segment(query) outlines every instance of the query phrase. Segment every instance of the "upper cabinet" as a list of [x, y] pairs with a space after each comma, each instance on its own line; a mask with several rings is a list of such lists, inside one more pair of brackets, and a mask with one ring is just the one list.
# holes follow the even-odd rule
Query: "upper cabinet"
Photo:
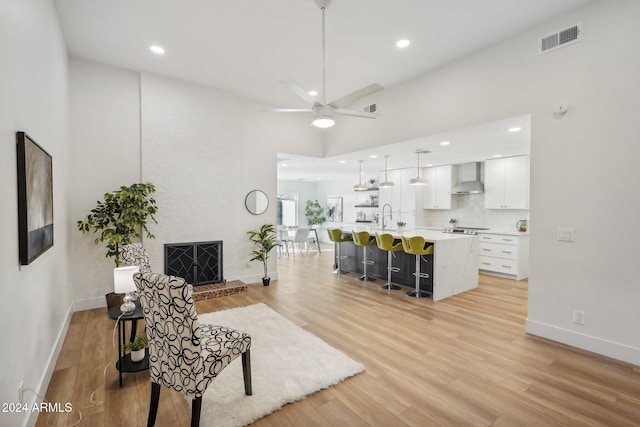
[[453, 182], [452, 165], [444, 165], [446, 166], [429, 167], [424, 169], [424, 177], [428, 180], [429, 184], [423, 187], [423, 209], [452, 209], [452, 198], [451, 193]]
[[516, 156], [511, 157], [487, 160], [485, 163], [485, 175], [484, 179], [485, 195], [485, 208], [490, 209], [529, 209], [529, 160], [528, 156]]
[[409, 185], [409, 180], [416, 176], [416, 169], [401, 169], [388, 171], [388, 179], [396, 184], [390, 188], [379, 188], [379, 204], [381, 207], [385, 204], [391, 205], [393, 212], [400, 212], [415, 213], [416, 205], [415, 191], [414, 186]]

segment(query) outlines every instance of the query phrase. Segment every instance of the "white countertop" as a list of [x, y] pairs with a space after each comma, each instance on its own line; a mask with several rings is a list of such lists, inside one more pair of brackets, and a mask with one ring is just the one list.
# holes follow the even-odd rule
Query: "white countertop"
[[378, 232], [390, 233], [396, 238], [400, 238], [400, 235], [404, 235], [405, 237], [420, 236], [424, 237], [426, 241], [433, 242], [460, 239], [467, 239], [475, 236], [474, 235], [470, 235], [450, 233], [444, 233], [439, 230], [423, 229], [419, 228], [413, 229], [405, 229], [402, 233], [398, 233], [396, 229], [388, 229], [382, 230], [382, 228], [357, 226], [351, 227], [347, 224], [342, 230], [346, 233], [351, 233], [354, 231], [367, 231], [371, 234]]

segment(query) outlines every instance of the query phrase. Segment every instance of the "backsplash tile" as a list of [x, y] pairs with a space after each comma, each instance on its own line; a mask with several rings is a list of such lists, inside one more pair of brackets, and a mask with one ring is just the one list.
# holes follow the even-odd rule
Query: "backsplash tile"
[[469, 195], [458, 195], [454, 196], [454, 204], [456, 208], [449, 210], [424, 210], [423, 214], [424, 226], [442, 227], [446, 227], [450, 226], [449, 221], [452, 218], [458, 219], [457, 226], [468, 227], [483, 227], [490, 228], [497, 231], [515, 231], [517, 221], [524, 219], [529, 220], [529, 210], [511, 210], [489, 209], [484, 208], [484, 194], [471, 194]]

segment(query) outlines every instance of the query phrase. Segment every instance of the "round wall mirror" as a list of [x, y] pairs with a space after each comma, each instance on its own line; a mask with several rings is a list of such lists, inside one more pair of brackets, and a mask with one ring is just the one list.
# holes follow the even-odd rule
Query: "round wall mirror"
[[245, 200], [245, 204], [248, 211], [254, 215], [258, 215], [262, 214], [267, 210], [269, 203], [268, 197], [263, 191], [259, 190], [253, 190], [247, 194]]

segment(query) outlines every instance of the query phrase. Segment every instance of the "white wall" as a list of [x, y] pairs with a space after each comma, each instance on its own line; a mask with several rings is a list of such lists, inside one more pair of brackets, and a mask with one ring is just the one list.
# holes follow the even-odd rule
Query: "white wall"
[[77, 311], [105, 303], [104, 294], [113, 291], [113, 259], [105, 257], [106, 249], [104, 245], [94, 245], [95, 233], [82, 234], [74, 224], [79, 220], [84, 220], [104, 194], [141, 181], [140, 162], [140, 122], [139, 77], [138, 73], [105, 66], [81, 59], [71, 58], [69, 67], [70, 81], [70, 113], [71, 157], [70, 207], [71, 272]]
[[[640, 25], [640, 2], [632, 0], [613, 0], [604, 2], [595, 2], [513, 39], [463, 59], [395, 88], [375, 95], [382, 117], [368, 126], [360, 126], [349, 120], [331, 129], [325, 142], [329, 156], [526, 113], [532, 114], [531, 171], [531, 267], [527, 331], [631, 362], [640, 365], [640, 337], [638, 333], [640, 290], [634, 268], [640, 231], [634, 227], [621, 231], [618, 225], [634, 219], [637, 212], [628, 186], [636, 168], [639, 153], [637, 119], [640, 115], [640, 80], [636, 77], [640, 66]], [[581, 42], [543, 55], [536, 53], [539, 37], [580, 21], [583, 29]], [[572, 243], [557, 242], [556, 227], [575, 227], [576, 242]], [[567, 102], [571, 108], [565, 117], [554, 117], [553, 108], [560, 101]], [[573, 309], [586, 311], [586, 325], [572, 324]]]
[[[0, 271], [2, 275], [2, 297], [0, 301], [0, 340], [3, 344], [0, 374], [0, 403], [15, 403], [18, 399], [18, 384], [24, 380], [24, 386], [44, 394], [51, 372], [48, 368], [54, 362], [65, 334], [71, 312], [72, 292], [68, 270], [70, 255], [68, 237], [69, 222], [67, 210], [69, 169], [67, 56], [53, 4], [47, 1], [33, 0], [4, 0], [0, 4], [0, 193], [3, 202], [0, 211]], [[54, 246], [28, 265], [20, 267], [18, 261], [16, 140], [15, 131], [25, 131], [53, 157], [54, 233]], [[28, 422], [26, 413], [0, 413], [0, 425], [10, 426], [24, 425]], [[25, 393], [25, 402], [32, 403], [36, 396], [29, 391]]]
[[[144, 241], [153, 265], [163, 266], [163, 244], [211, 240], [223, 240], [224, 275], [228, 280], [239, 279], [249, 283], [258, 282], [262, 276], [260, 263], [247, 264], [252, 247], [245, 233], [265, 223], [276, 223], [276, 160], [278, 151], [291, 148], [294, 143], [299, 147], [308, 147], [306, 151], [317, 155], [321, 149], [316, 133], [307, 126], [301, 127], [298, 118], [284, 118], [274, 121], [264, 120], [261, 115], [256, 115], [260, 105], [242, 99], [231, 93], [144, 73], [141, 86], [142, 102], [142, 149], [143, 179], [157, 185], [158, 223], [150, 228], [157, 239]], [[270, 201], [267, 213], [257, 216], [249, 213], [244, 206], [245, 194], [254, 189], [262, 189], [268, 196]], [[272, 278], [277, 278], [275, 256], [270, 261], [269, 272]]]

